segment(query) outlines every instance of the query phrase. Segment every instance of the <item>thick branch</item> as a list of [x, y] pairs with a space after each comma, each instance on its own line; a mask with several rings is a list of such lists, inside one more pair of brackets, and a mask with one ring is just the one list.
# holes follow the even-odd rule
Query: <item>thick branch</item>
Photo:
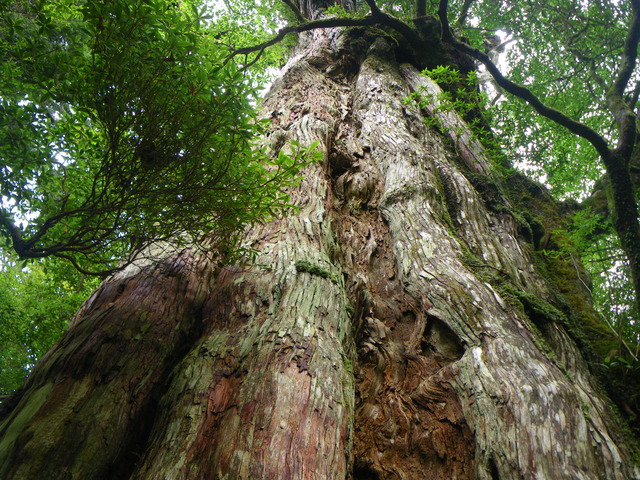
[[607, 158], [610, 151], [606, 140], [591, 128], [546, 105], [535, 96], [530, 90], [511, 81], [505, 78], [496, 66], [487, 55], [470, 46], [453, 39], [452, 44], [455, 48], [469, 55], [484, 64], [499, 86], [509, 93], [527, 102], [541, 115], [566, 128], [576, 135], [585, 139], [591, 143], [601, 157]]
[[373, 16], [375, 17], [381, 15], [382, 13], [381, 11], [375, 2], [375, 0], [365, 0], [365, 1], [369, 7]]
[[624, 100], [624, 93], [636, 64], [638, 46], [640, 42], [640, 0], [631, 0], [633, 11], [631, 23], [623, 51], [620, 65], [617, 76], [607, 94], [607, 104], [618, 125], [619, 135], [618, 143], [616, 148], [628, 162], [634, 147], [636, 135], [636, 117], [631, 108]]
[[229, 60], [237, 55], [245, 55], [256, 52], [262, 52], [267, 48], [276, 44], [282, 40], [287, 34], [294, 33], [299, 33], [316, 29], [321, 28], [350, 27], [359, 26], [372, 26], [378, 22], [372, 16], [368, 16], [360, 19], [344, 18], [333, 18], [310, 21], [296, 26], [286, 26], [279, 30], [276, 36], [269, 40], [260, 44], [242, 48], [236, 50], [224, 61], [225, 65]]
[[308, 20], [303, 16], [300, 10], [295, 3], [291, 0], [282, 0], [291, 10], [293, 12], [297, 19], [300, 23], [303, 23]]
[[390, 27], [402, 35], [411, 45], [416, 46], [421, 45], [422, 41], [417, 31], [404, 22], [393, 16], [386, 14], [379, 9], [374, 0], [365, 0], [371, 11], [371, 16], [375, 21], [377, 23]]

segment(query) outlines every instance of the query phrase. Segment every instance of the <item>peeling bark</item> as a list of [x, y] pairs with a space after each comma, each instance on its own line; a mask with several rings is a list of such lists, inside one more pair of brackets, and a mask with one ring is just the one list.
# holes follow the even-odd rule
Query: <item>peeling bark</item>
[[[298, 212], [247, 231], [245, 245], [260, 252], [253, 264], [216, 266], [213, 261], [187, 253], [163, 264], [109, 278], [88, 302], [60, 343], [37, 365], [18, 404], [0, 425], [0, 474], [1, 478], [270, 479], [619, 479], [640, 478], [613, 413], [570, 334], [551, 316], [531, 314], [511, 291], [553, 303], [555, 288], [534, 267], [531, 248], [518, 233], [518, 221], [507, 211], [494, 211], [472, 181], [474, 175], [492, 175], [485, 152], [454, 113], [442, 114], [451, 139], [428, 129], [417, 106], [401, 101], [421, 85], [437, 92], [438, 87], [409, 64], [399, 65], [387, 39], [367, 40], [360, 32], [330, 29], [302, 34], [300, 45], [262, 106], [264, 115], [272, 120], [272, 131], [263, 141], [275, 153], [293, 138], [302, 144], [320, 141], [326, 161], [309, 167], [299, 188], [292, 193]], [[500, 284], [489, 282], [487, 272], [500, 276]]]

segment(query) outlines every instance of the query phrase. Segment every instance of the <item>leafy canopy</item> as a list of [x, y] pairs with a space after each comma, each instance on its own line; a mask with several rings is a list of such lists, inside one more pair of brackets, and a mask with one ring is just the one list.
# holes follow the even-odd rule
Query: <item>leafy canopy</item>
[[0, 232], [21, 258], [62, 257], [84, 272], [104, 274], [163, 241], [177, 246], [202, 242], [210, 231], [218, 245], [231, 246], [236, 232], [243, 226], [285, 211], [290, 201], [282, 189], [295, 181], [303, 155], [281, 156], [273, 160], [252, 145], [265, 126], [255, 118], [253, 105], [256, 92], [250, 81], [232, 62], [225, 62], [228, 51], [210, 26], [202, 8], [193, 3], [162, 0], [65, 0], [57, 1], [5, 0], [0, 3], [0, 133]]

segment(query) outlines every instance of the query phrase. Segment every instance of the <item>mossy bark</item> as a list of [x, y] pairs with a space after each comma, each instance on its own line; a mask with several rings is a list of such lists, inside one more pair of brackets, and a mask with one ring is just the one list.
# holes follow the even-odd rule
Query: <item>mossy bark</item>
[[274, 153], [292, 139], [306, 145], [318, 140], [325, 154], [324, 162], [307, 167], [300, 187], [291, 193], [299, 209], [287, 217], [248, 230], [244, 242], [259, 255], [247, 265], [218, 265], [206, 257], [187, 253], [139, 271], [129, 270], [105, 282], [84, 307], [61, 342], [35, 367], [18, 404], [1, 423], [1, 478], [270, 479], [502, 479], [541, 478], [619, 479], [640, 478], [620, 427], [557, 309], [543, 307], [557, 301], [556, 287], [534, 267], [533, 246], [524, 241], [509, 198], [503, 198], [504, 209], [494, 210], [471, 180], [474, 175], [492, 176], [487, 154], [452, 111], [441, 119], [449, 139], [425, 126], [423, 110], [402, 100], [421, 85], [436, 92], [438, 87], [409, 64], [397, 64], [394, 48], [386, 39], [365, 38], [360, 31], [324, 30], [306, 33], [263, 105], [264, 115], [272, 120], [272, 130], [263, 141]]

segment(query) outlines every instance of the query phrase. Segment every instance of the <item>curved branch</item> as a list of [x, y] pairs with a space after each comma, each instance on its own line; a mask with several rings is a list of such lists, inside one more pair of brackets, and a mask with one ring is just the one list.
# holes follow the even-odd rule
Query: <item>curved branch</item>
[[293, 33], [299, 33], [316, 29], [321, 28], [350, 27], [359, 26], [372, 26], [378, 22], [371, 16], [359, 19], [345, 18], [333, 18], [310, 21], [296, 26], [288, 26], [281, 28], [274, 37], [260, 44], [252, 46], [241, 48], [234, 51], [226, 58], [223, 64], [227, 63], [234, 57], [238, 55], [247, 55], [251, 53], [264, 51], [265, 49], [278, 43], [288, 34]]
[[109, 269], [98, 271], [93, 271], [84, 269], [76, 260], [73, 256], [62, 253], [53, 253], [52, 255], [59, 258], [69, 261], [73, 266], [76, 270], [84, 275], [91, 276], [96, 276], [104, 278], [109, 275], [121, 270], [122, 270], [132, 262], [127, 262], [123, 265]]
[[631, 23], [623, 51], [620, 66], [616, 77], [606, 96], [607, 104], [617, 123], [619, 132], [618, 142], [616, 149], [628, 163], [635, 143], [636, 135], [636, 117], [632, 109], [624, 100], [624, 94], [636, 64], [638, 46], [640, 42], [640, 0], [631, 0], [633, 10]]
[[303, 23], [308, 20], [303, 16], [300, 10], [295, 4], [292, 0], [282, 0], [290, 9], [293, 12], [297, 19], [300, 23]]
[[609, 156], [610, 150], [606, 140], [595, 131], [589, 127], [546, 105], [528, 89], [513, 82], [505, 78], [494, 63], [490, 59], [487, 55], [470, 46], [453, 39], [452, 44], [456, 49], [469, 55], [484, 64], [487, 69], [499, 86], [509, 93], [527, 102], [541, 115], [566, 128], [576, 135], [585, 139], [591, 143], [601, 157], [606, 158]]

